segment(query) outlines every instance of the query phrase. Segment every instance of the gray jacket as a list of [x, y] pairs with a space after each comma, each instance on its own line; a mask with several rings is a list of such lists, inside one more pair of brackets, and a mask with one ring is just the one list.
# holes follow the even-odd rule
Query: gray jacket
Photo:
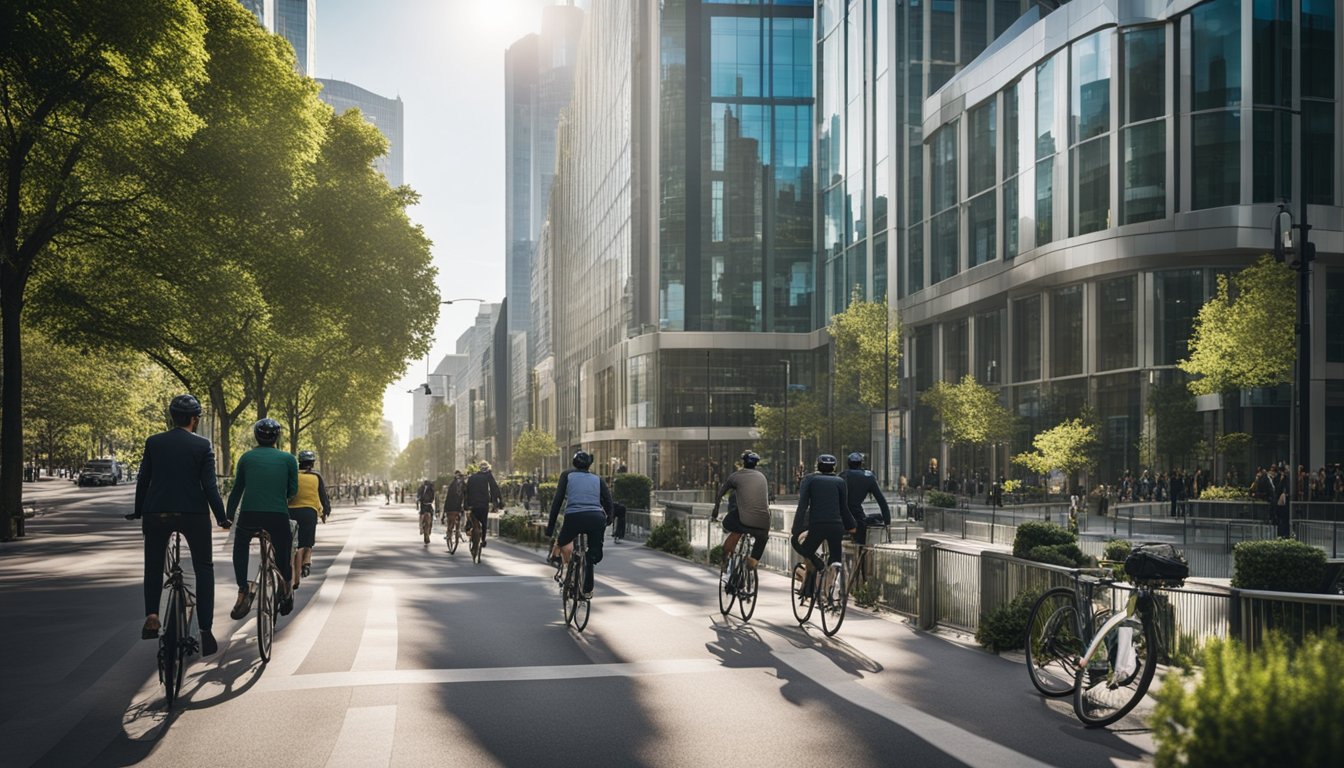
[[740, 520], [743, 526], [770, 529], [770, 517], [768, 505], [769, 493], [767, 478], [759, 470], [742, 468], [728, 476], [716, 495], [714, 514], [717, 515], [722, 497], [731, 490], [735, 493], [735, 504]]

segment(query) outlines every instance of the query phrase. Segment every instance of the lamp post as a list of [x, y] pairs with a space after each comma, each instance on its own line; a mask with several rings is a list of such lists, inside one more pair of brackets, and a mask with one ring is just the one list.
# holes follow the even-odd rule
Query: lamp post
[[[1274, 220], [1274, 256], [1279, 263], [1286, 263], [1298, 273], [1296, 307], [1297, 363], [1293, 380], [1294, 404], [1297, 410], [1296, 441], [1290, 441], [1290, 458], [1289, 462], [1290, 486], [1293, 492], [1289, 500], [1288, 532], [1291, 532], [1291, 501], [1302, 496], [1301, 479], [1296, 468], [1300, 464], [1310, 470], [1310, 436], [1311, 418], [1310, 397], [1311, 356], [1310, 333], [1310, 291], [1311, 263], [1315, 258], [1315, 246], [1309, 240], [1309, 232], [1306, 175], [1307, 162], [1302, 158], [1299, 169], [1299, 195], [1300, 221], [1294, 225], [1292, 213], [1282, 203]], [[1299, 118], [1299, 146], [1305, 151], [1303, 119], [1299, 111], [1293, 111]], [[1298, 228], [1300, 239], [1295, 248], [1291, 231]], [[1291, 253], [1297, 257], [1289, 263], [1287, 256]], [[1280, 528], [1280, 536], [1286, 532]]]
[[882, 485], [884, 489], [890, 490], [890, 468], [891, 464], [890, 447], [890, 405], [889, 401], [890, 389], [890, 351], [889, 347], [890, 337], [890, 306], [885, 297], [883, 302], [885, 326], [884, 339], [884, 383], [883, 394], [884, 438], [882, 451], [883, 461], [883, 476]]
[[791, 362], [788, 358], [781, 360], [785, 367], [785, 380], [783, 406], [783, 462], [785, 474], [783, 479], [786, 492], [790, 489], [792, 474], [789, 452], [788, 413], [788, 394], [791, 381]]

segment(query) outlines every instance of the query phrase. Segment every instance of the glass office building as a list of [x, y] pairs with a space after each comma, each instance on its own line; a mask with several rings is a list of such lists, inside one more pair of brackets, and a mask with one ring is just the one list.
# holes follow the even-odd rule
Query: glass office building
[[[1177, 381], [1198, 310], [1215, 292], [1217, 276], [1240, 270], [1271, 249], [1271, 226], [1280, 200], [1299, 211], [1304, 189], [1317, 256], [1309, 300], [1314, 337], [1310, 391], [1311, 453], [1300, 462], [1314, 467], [1344, 459], [1344, 241], [1344, 78], [1341, 0], [1220, 0], [1145, 3], [1076, 0], [1050, 14], [1031, 8], [976, 58], [947, 73], [933, 50], [922, 60], [928, 71], [908, 76], [941, 86], [918, 106], [908, 101], [907, 155], [896, 239], [899, 307], [909, 332], [905, 364], [914, 393], [969, 372], [995, 388], [1024, 425], [1017, 439], [995, 451], [948, 451], [921, 407], [902, 429], [916, 456], [907, 468], [939, 455], [961, 475], [1004, 468], [1009, 455], [1028, 449], [1031, 436], [1091, 407], [1101, 427], [1100, 463], [1092, 482], [1110, 482], [1140, 465], [1140, 438], [1153, 433], [1148, 406], [1156, 388]], [[1250, 465], [1289, 459], [1290, 394], [1288, 387], [1198, 399], [1207, 446], [1221, 433], [1251, 432]], [[1170, 464], [1211, 468], [1221, 482], [1230, 466], [1205, 449]], [[986, 7], [948, 2], [962, 31]], [[824, 251], [831, 260], [853, 247], [853, 234], [849, 243]], [[845, 211], [827, 209], [827, 232]], [[1294, 344], [1292, 337], [1265, 343]]]
[[404, 106], [400, 97], [390, 98], [384, 97], [348, 82], [321, 78], [316, 78], [320, 85], [319, 98], [340, 113], [353, 108], [358, 109], [366, 120], [378, 128], [388, 142], [388, 152], [374, 160], [374, 166], [394, 187], [404, 185]]
[[311, 77], [315, 74], [315, 47], [317, 0], [273, 0], [275, 9], [275, 21], [273, 31], [286, 39], [295, 51], [298, 72]]

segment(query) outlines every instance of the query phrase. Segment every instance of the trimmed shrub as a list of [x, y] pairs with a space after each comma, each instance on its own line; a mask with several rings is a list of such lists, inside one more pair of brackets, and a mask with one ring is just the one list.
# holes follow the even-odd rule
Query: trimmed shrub
[[691, 557], [693, 551], [688, 539], [685, 528], [679, 520], [667, 520], [651, 530], [645, 546], [686, 558]]
[[1123, 563], [1133, 549], [1133, 545], [1130, 541], [1123, 539], [1110, 539], [1105, 543], [1103, 554], [1103, 558], [1108, 561]]
[[548, 514], [550, 505], [554, 497], [558, 483], [551, 481], [539, 483], [537, 489], [537, 493], [539, 508], [544, 514]]
[[1027, 553], [1036, 547], [1075, 543], [1076, 536], [1057, 524], [1045, 521], [1027, 521], [1018, 525], [1013, 546], [1013, 556], [1026, 559]]
[[956, 497], [952, 494], [940, 491], [931, 491], [926, 494], [925, 499], [927, 506], [941, 508], [955, 509], [957, 505]]
[[1230, 486], [1209, 486], [1201, 491], [1199, 498], [1201, 500], [1224, 500], [1243, 501], [1250, 500], [1251, 497], [1246, 489]]
[[624, 505], [629, 509], [649, 509], [652, 480], [643, 474], [620, 473], [614, 476], [611, 486], [613, 500]]
[[[1026, 555], [1026, 559], [1041, 563], [1072, 568], [1080, 565], [1079, 557], [1074, 555], [1073, 551], [1078, 551], [1077, 544], [1066, 544], [1064, 545], [1043, 545], [1032, 548]], [[1081, 552], [1077, 553], [1081, 557]]]
[[1212, 640], [1202, 655], [1203, 673], [1193, 678], [1178, 674], [1169, 674], [1155, 696], [1157, 703], [1150, 720], [1158, 746], [1155, 761], [1158, 767], [1221, 768], [1256, 765], [1311, 766], [1339, 765], [1344, 751], [1344, 699], [1339, 688], [1344, 676], [1344, 643], [1335, 637], [1310, 637], [1297, 649], [1280, 636], [1270, 635], [1264, 645], [1252, 653], [1234, 640]]
[[1299, 541], [1289, 539], [1244, 541], [1234, 547], [1234, 573], [1231, 583], [1234, 588], [1287, 592], [1320, 592], [1325, 578], [1326, 557], [1323, 551]]
[[975, 635], [977, 643], [993, 653], [1024, 648], [1029, 612], [1041, 593], [1034, 591], [1027, 591], [1018, 594], [1012, 601], [982, 618]]
[[724, 548], [722, 544], [719, 544], [712, 548], [708, 553], [709, 563], [713, 565], [720, 565], [724, 559]]

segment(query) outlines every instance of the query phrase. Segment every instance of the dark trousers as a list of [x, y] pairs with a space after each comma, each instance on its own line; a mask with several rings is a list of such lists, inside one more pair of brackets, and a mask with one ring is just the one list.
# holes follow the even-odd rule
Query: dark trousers
[[240, 590], [246, 589], [248, 578], [249, 552], [251, 539], [261, 530], [268, 531], [274, 552], [275, 564], [285, 584], [292, 584], [292, 551], [293, 537], [291, 531], [289, 514], [244, 511], [239, 514], [235, 528], [235, 536], [232, 556], [237, 584]]
[[599, 511], [568, 513], [564, 514], [562, 525], [556, 541], [557, 545], [562, 547], [573, 542], [581, 533], [588, 536], [583, 588], [586, 593], [593, 590], [593, 565], [603, 560], [603, 538], [606, 526], [605, 514]]
[[802, 542], [798, 543], [795, 538], [792, 544], [794, 550], [810, 562], [815, 572], [822, 572], [827, 565], [815, 554], [822, 543], [827, 542], [829, 549], [829, 563], [841, 562], [843, 538], [845, 531], [841, 523], [818, 523], [810, 526]]
[[212, 629], [215, 587], [211, 535], [211, 520], [207, 514], [151, 514], [142, 517], [142, 530], [144, 537], [144, 599], [146, 615], [158, 613], [163, 588], [166, 547], [172, 532], [180, 530], [185, 538], [195, 574], [198, 625], [203, 630]]
[[[767, 529], [748, 526], [742, 523], [737, 509], [733, 508], [729, 510], [724, 519], [723, 528], [730, 533], [736, 533], [752, 536], [753, 542], [752, 546], [751, 557], [758, 561], [762, 558], [768, 542], [769, 533]], [[725, 552], [725, 557], [731, 553]]]

